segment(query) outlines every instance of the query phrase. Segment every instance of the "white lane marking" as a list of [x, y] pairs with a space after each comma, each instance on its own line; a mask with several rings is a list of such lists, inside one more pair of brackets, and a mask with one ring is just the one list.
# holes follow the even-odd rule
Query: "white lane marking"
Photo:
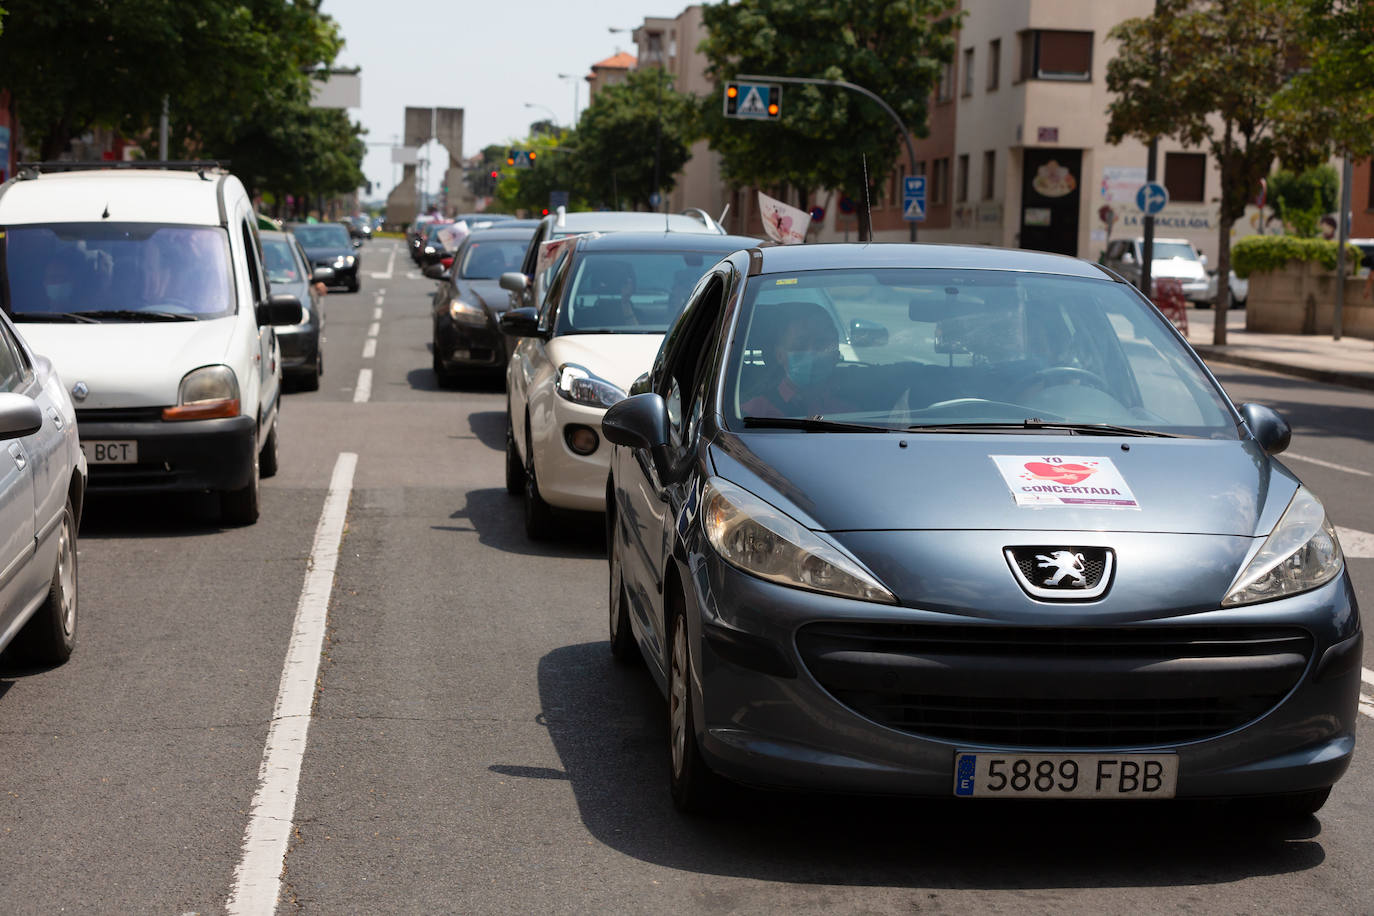
[[374, 338], [379, 334], [380, 326], [379, 321], [373, 321], [369, 326], [365, 336]]
[[369, 401], [371, 392], [372, 382], [372, 370], [369, 368], [362, 368], [359, 373], [357, 382], [354, 391], [353, 403], [365, 403]]
[[1368, 668], [1361, 668], [1361, 678], [1364, 683], [1370, 687], [1374, 687], [1374, 671], [1372, 671]]
[[383, 310], [379, 304], [378, 306], [374, 308], [373, 315], [373, 320], [376, 321], [380, 320], [382, 316]]
[[389, 256], [386, 270], [383, 272], [372, 272], [371, 276], [375, 279], [381, 279], [388, 280], [392, 278], [394, 269], [394, 264], [397, 251], [397, 247], [393, 245]]
[[1364, 694], [1360, 694], [1358, 702], [1358, 711], [1363, 714], [1374, 719], [1374, 700]]
[[329, 604], [358, 455], [345, 451], [338, 456], [315, 534], [267, 739], [235, 879], [227, 906], [228, 914], [273, 914], [276, 909], [285, 857], [290, 839], [302, 761], [306, 747]]
[[1283, 452], [1285, 460], [1290, 458], [1355, 475], [1368, 477], [1374, 476], [1374, 472], [1359, 469], [1289, 452]]
[[1354, 529], [1337, 526], [1336, 530], [1342, 550], [1347, 558], [1366, 559], [1374, 558], [1374, 534]]
[[368, 338], [365, 342], [362, 354], [362, 359], [370, 359], [375, 357], [377, 346], [377, 340], [374, 338]]

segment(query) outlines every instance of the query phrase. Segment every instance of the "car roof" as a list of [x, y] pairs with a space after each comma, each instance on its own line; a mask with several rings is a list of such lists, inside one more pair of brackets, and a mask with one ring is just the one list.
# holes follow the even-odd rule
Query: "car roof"
[[985, 246], [943, 244], [877, 243], [871, 244], [822, 243], [758, 248], [751, 252], [758, 266], [750, 270], [751, 275], [823, 269], [882, 268], [933, 268], [1001, 270], [1046, 273], [1085, 278], [1116, 280], [1117, 279], [1095, 263], [1068, 256], [1020, 249], [1008, 249]]
[[594, 231], [612, 232], [633, 231], [652, 231], [718, 235], [723, 234], [717, 225], [708, 225], [697, 217], [683, 214], [628, 211], [592, 211], [563, 214], [561, 226], [558, 216], [551, 214], [547, 219], [551, 220], [550, 236], [559, 236]]
[[696, 251], [719, 252], [726, 254], [739, 250], [756, 248], [760, 243], [760, 239], [744, 236], [720, 235], [658, 231], [654, 232], [615, 232], [582, 240], [579, 244], [579, 250], [596, 252], [607, 251]]
[[227, 179], [239, 184], [228, 173], [214, 170], [196, 171], [169, 169], [92, 169], [64, 172], [45, 172], [33, 177], [17, 177], [4, 184], [0, 197], [0, 222], [7, 225], [104, 221], [116, 222], [145, 222], [217, 226], [223, 223], [220, 193]]
[[535, 227], [531, 225], [524, 225], [511, 227], [503, 223], [492, 227], [473, 230], [466, 239], [499, 241], [506, 240], [527, 241], [533, 236]]

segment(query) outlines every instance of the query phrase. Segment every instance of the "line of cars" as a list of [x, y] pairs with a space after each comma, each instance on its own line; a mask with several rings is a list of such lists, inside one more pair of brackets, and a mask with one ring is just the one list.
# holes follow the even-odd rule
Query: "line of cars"
[[353, 252], [342, 225], [300, 225], [291, 232], [263, 231], [242, 183], [214, 163], [28, 163], [0, 188], [0, 436], [0, 510], [5, 524], [0, 539], [0, 647], [21, 647], [30, 658], [49, 663], [64, 661], [75, 644], [79, 598], [75, 540], [87, 492], [215, 493], [226, 525], [252, 525], [260, 514], [260, 480], [277, 471], [278, 427], [284, 376], [316, 388], [322, 368], [323, 284], [350, 281], [351, 253], [342, 274], [310, 247], [309, 230], [335, 229]]
[[556, 530], [554, 507], [606, 511], [609, 646], [616, 661], [645, 665], [666, 699], [670, 796], [682, 811], [711, 810], [726, 784], [961, 798], [1229, 799], [1270, 816], [1305, 817], [1322, 807], [1353, 756], [1363, 643], [1360, 616], [1337, 535], [1320, 502], [1278, 458], [1292, 436], [1282, 416], [1258, 403], [1235, 406], [1188, 344], [1134, 287], [1094, 263], [1039, 253], [953, 246], [839, 245], [774, 248], [726, 235], [616, 232], [616, 214], [576, 215], [586, 231], [560, 239], [573, 214], [538, 227], [520, 269], [500, 276], [515, 307], [482, 310], [509, 337], [507, 490], [524, 496], [527, 532], [538, 538]]

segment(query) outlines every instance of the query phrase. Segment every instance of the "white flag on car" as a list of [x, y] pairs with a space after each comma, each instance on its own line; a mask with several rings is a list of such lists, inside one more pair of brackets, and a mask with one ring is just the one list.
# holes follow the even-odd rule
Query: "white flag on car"
[[759, 205], [765, 234], [773, 241], [786, 245], [803, 243], [811, 218], [810, 214], [759, 192]]

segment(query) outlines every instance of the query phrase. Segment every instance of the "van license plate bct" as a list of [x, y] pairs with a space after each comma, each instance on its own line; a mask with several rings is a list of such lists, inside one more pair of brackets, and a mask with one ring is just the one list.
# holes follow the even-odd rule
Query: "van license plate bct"
[[91, 440], [79, 442], [81, 449], [89, 464], [136, 464], [138, 460], [137, 440]]
[[956, 753], [954, 795], [958, 797], [1167, 799], [1174, 798], [1179, 760], [1175, 754], [1037, 755], [978, 751]]

